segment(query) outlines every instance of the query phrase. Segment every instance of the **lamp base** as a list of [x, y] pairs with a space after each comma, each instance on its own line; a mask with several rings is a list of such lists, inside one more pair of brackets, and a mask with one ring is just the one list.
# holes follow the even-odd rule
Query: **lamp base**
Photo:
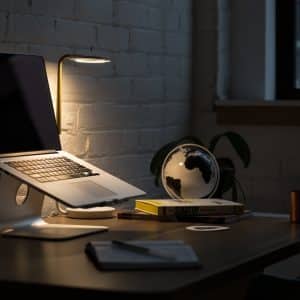
[[110, 218], [114, 217], [115, 208], [111, 207], [102, 207], [82, 208], [69, 208], [69, 207], [65, 209], [66, 211], [66, 216], [70, 218], [87, 219], [97, 219]]

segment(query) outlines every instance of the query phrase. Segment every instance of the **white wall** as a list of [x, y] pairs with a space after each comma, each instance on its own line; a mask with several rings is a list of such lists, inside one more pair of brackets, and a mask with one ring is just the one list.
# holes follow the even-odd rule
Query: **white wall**
[[63, 99], [63, 124], [62, 143], [64, 149], [85, 159], [143, 189], [151, 195], [161, 192], [155, 188], [153, 178], [149, 170], [149, 163], [154, 151], [167, 142], [186, 133], [189, 124], [190, 94], [191, 20], [191, 1], [169, 0], [100, 0], [0, 0], [0, 51], [5, 52], [38, 54], [45, 57], [53, 97], [55, 101], [56, 87], [56, 64], [61, 54], [72, 53], [109, 56], [114, 63], [108, 65], [82, 66], [84, 65], [64, 64]]

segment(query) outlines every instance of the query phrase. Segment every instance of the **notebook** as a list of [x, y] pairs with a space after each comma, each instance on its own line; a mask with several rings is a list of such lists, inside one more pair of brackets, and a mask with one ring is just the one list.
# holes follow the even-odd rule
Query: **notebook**
[[117, 269], [156, 269], [189, 268], [199, 268], [201, 265], [198, 257], [191, 246], [180, 240], [136, 240], [125, 242], [128, 244], [148, 249], [151, 252], [139, 251], [114, 244], [112, 241], [90, 241], [86, 246], [85, 250], [87, 255], [93, 262], [98, 269], [108, 269], [112, 270]]
[[30, 185], [54, 199], [69, 207], [86, 207], [106, 205], [115, 201], [119, 201], [145, 194], [142, 190], [75, 156], [65, 151], [62, 151], [53, 108], [44, 60], [41, 56], [17, 54], [0, 54], [0, 98], [1, 102], [0, 119], [1, 136], [0, 149], [0, 169]]

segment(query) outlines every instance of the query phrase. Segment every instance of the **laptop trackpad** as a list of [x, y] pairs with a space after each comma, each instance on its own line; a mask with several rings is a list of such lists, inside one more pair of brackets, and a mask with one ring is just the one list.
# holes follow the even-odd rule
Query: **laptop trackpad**
[[87, 181], [78, 182], [74, 183], [71, 183], [69, 184], [73, 186], [71, 187], [77, 189], [81, 192], [79, 193], [84, 193], [85, 195], [89, 195], [94, 198], [94, 197], [97, 198], [101, 199], [102, 198], [111, 198], [117, 194], [106, 188], [96, 183], [87, 180]]

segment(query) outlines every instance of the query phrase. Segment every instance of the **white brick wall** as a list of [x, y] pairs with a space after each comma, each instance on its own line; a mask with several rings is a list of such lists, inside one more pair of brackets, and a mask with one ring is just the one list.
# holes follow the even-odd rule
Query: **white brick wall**
[[[44, 15], [49, 15], [62, 18], [70, 19], [74, 19], [74, 16], [75, 4], [74, 0], [32, 0], [32, 12], [33, 14]], [[30, 1], [26, 0], [27, 4]], [[16, 3], [20, 1], [16, 0]], [[22, 11], [19, 12], [22, 13]]]
[[106, 23], [111, 24], [112, 22], [112, 0], [103, 0], [99, 1], [91, 0], [77, 0], [76, 5], [77, 3], [75, 15], [79, 20], [97, 23]]
[[63, 69], [63, 132], [61, 138], [64, 149], [89, 161], [124, 179], [137, 185], [151, 195], [161, 194], [162, 190], [155, 187], [153, 178], [149, 170], [149, 164], [153, 154], [159, 147], [173, 139], [187, 133], [189, 126], [188, 122], [189, 110], [190, 95], [189, 86], [190, 76], [191, 12], [190, 0], [138, 0], [0, 0], [0, 52], [29, 53], [45, 56], [46, 64], [53, 101], [55, 104], [57, 61], [61, 55], [71, 53], [111, 57], [112, 63], [103, 65], [80, 65], [65, 61]]
[[146, 55], [143, 53], [121, 53], [123, 54], [119, 54], [116, 58], [116, 73], [121, 76], [139, 76], [143, 77], [148, 72], [147, 59]]
[[1, 13], [0, 11], [0, 41], [4, 40], [5, 33], [7, 26], [6, 18], [6, 14], [5, 13]]
[[0, 1], [0, 10], [7, 11], [11, 8], [12, 1]]
[[147, 5], [142, 1], [136, 2], [124, 1], [120, 1], [118, 7], [118, 13], [116, 19], [117, 23], [124, 26], [132, 26], [140, 28], [142, 27], [147, 28], [161, 30], [162, 26], [163, 18], [163, 12], [161, 7], [155, 7]]
[[102, 100], [108, 101], [107, 100], [111, 101], [111, 100], [120, 102], [129, 98], [131, 86], [129, 78], [120, 77], [116, 77], [114, 78], [102, 78], [97, 80], [97, 84], [99, 89], [99, 94]]
[[168, 53], [178, 55], [188, 55], [190, 49], [188, 41], [190, 36], [185, 33], [175, 33], [171, 32], [166, 34], [166, 48]]
[[130, 36], [130, 49], [134, 51], [140, 51], [148, 53], [148, 52], [157, 53], [161, 53], [163, 49], [163, 37], [162, 32], [158, 31], [148, 30], [139, 29], [137, 30], [132, 30]]
[[99, 25], [97, 28], [97, 45], [105, 49], [107, 49], [117, 51], [124, 51], [128, 50], [129, 42], [129, 30], [125, 28], [113, 26]]
[[166, 98], [169, 100], [179, 100], [185, 97], [186, 94], [187, 96], [189, 92], [190, 82], [181, 82], [183, 81], [179, 78], [168, 78], [166, 81]]
[[11, 3], [11, 7], [13, 12], [16, 13], [20, 13], [22, 14], [27, 13], [31, 13], [32, 6], [32, 2], [31, 2], [27, 0], [12, 0]]
[[138, 152], [139, 143], [138, 136], [138, 132], [135, 130], [120, 130], [116, 131], [104, 131], [99, 133], [95, 133], [90, 135], [90, 141], [89, 156], [93, 157], [97, 157], [117, 155], [123, 155], [127, 154], [127, 155]]
[[162, 79], [150, 78], [147, 78], [143, 79], [135, 79], [133, 83], [133, 96], [139, 98], [143, 98], [149, 100], [161, 99], [163, 96], [163, 83]]
[[50, 40], [56, 39], [55, 38], [54, 18], [44, 16], [22, 15], [17, 14], [13, 15], [9, 15], [8, 34], [7, 40], [10, 42], [14, 42], [18, 43], [18, 42], [38, 44], [46, 44]]
[[96, 31], [96, 27], [94, 24], [88, 23], [61, 20], [55, 21], [56, 36], [55, 40], [56, 44], [61, 45], [68, 45], [72, 47], [85, 47], [89, 48], [91, 47], [95, 47], [97, 34]]
[[[149, 70], [149, 75], [152, 76], [161, 76], [165, 74], [165, 60], [168, 58], [162, 55], [153, 55], [149, 54], [148, 56], [148, 60], [147, 62]], [[176, 76], [176, 74], [170, 73], [167, 74], [172, 74]]]

